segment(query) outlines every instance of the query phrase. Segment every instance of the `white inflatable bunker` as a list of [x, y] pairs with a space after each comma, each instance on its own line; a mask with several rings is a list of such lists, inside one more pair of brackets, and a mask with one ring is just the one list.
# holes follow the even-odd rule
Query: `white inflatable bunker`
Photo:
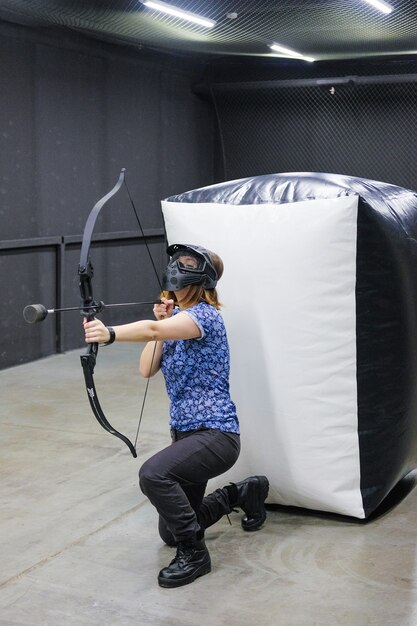
[[231, 393], [237, 407], [242, 437], [242, 453], [233, 469], [210, 486], [216, 486], [254, 474], [265, 474], [271, 483], [268, 502], [338, 513], [364, 519], [371, 514], [398, 481], [416, 465], [417, 439], [417, 403], [416, 384], [417, 362], [417, 282], [416, 277], [417, 197], [413, 192], [382, 183], [344, 176], [305, 173], [262, 176], [219, 184], [169, 198], [162, 203], [168, 242], [199, 244], [220, 254], [226, 269], [218, 286], [231, 349]]

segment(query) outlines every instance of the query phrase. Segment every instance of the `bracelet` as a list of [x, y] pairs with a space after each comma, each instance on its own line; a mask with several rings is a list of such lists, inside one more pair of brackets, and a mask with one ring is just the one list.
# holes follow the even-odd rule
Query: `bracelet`
[[113, 328], [114, 327], [106, 326], [107, 330], [109, 331], [110, 337], [108, 341], [102, 344], [102, 346], [107, 346], [111, 344], [115, 341], [116, 337], [116, 334]]

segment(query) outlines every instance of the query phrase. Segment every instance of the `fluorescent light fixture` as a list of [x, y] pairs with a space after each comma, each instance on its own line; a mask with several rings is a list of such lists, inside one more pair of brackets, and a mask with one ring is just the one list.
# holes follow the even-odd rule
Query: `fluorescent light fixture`
[[179, 9], [159, 0], [142, 0], [142, 4], [152, 9], [171, 15], [190, 22], [195, 23], [202, 26], [210, 28], [216, 25], [214, 21], [200, 16], [191, 12]]
[[366, 2], [379, 10], [384, 13], [387, 14], [391, 13], [394, 9], [389, 5], [381, 0], [365, 0]]
[[273, 51], [289, 56], [289, 57], [298, 58], [308, 62], [314, 62], [315, 60], [314, 58], [308, 57], [301, 54], [291, 49], [284, 47], [279, 44], [273, 43], [270, 47]]

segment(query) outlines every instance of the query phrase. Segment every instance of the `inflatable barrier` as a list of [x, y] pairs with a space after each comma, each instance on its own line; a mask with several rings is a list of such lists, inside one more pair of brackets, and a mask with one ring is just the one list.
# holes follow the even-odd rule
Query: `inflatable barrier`
[[401, 478], [416, 466], [417, 448], [417, 194], [390, 184], [346, 176], [314, 173], [270, 174], [227, 182], [173, 196], [162, 202], [168, 242], [195, 243], [216, 251], [223, 259], [226, 267], [219, 288], [231, 351], [231, 392], [238, 409], [242, 436], [241, 458], [226, 478], [231, 481], [252, 474], [266, 474], [270, 481], [269, 502], [366, 518], [372, 513]]

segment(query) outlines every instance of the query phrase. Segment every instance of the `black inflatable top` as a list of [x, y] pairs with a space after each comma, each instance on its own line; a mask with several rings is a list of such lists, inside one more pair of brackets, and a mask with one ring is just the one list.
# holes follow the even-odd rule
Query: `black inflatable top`
[[285, 204], [312, 199], [327, 199], [350, 195], [359, 195], [361, 205], [366, 204], [390, 222], [394, 221], [407, 237], [415, 240], [417, 227], [416, 215], [417, 203], [417, 193], [392, 184], [356, 177], [342, 175], [310, 172], [297, 172], [265, 175], [234, 180], [225, 182], [171, 196], [166, 201], [189, 203], [221, 203], [241, 205], [269, 203]]

